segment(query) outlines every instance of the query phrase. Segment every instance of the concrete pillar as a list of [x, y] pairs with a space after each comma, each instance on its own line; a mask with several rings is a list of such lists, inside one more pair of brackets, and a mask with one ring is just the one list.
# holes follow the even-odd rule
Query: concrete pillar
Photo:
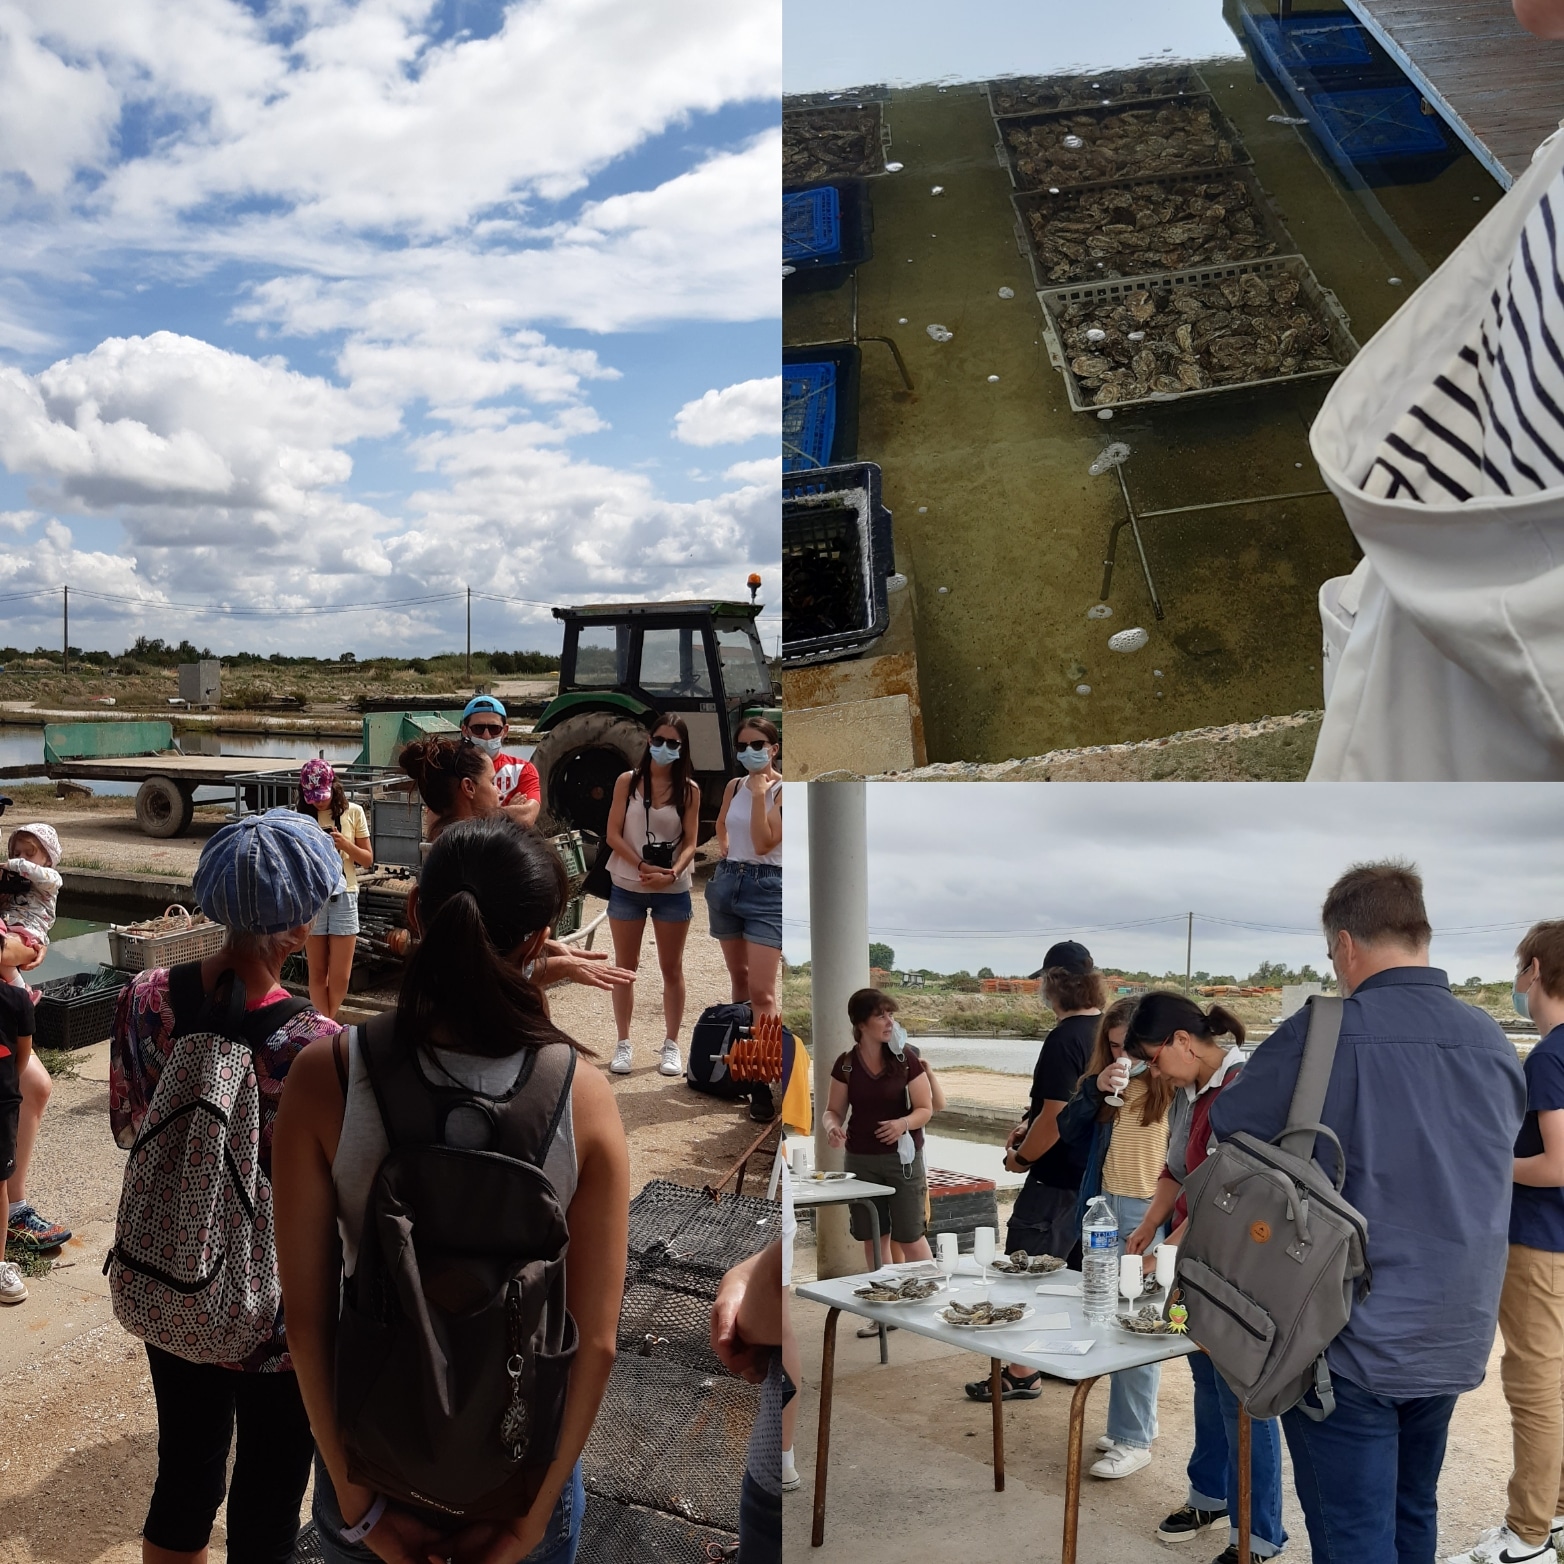
[[[867, 888], [866, 795], [863, 781], [809, 783], [809, 860], [813, 1070], [816, 1109], [815, 1166], [824, 1169], [841, 1169], [842, 1153], [827, 1144], [823, 1118], [833, 1061], [854, 1042], [846, 1011], [849, 996], [869, 983]], [[821, 1278], [857, 1273], [863, 1269], [862, 1248], [850, 1237], [846, 1209], [836, 1206], [819, 1210], [817, 1265]]]

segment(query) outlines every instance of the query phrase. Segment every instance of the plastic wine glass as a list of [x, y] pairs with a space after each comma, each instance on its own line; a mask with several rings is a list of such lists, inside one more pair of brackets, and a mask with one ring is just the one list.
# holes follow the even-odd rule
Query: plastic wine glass
[[959, 1254], [958, 1245], [958, 1235], [954, 1233], [937, 1234], [937, 1248], [936, 1263], [947, 1284], [956, 1272]]
[[[1122, 1067], [1119, 1071], [1120, 1080], [1115, 1089], [1105, 1100], [1109, 1106], [1120, 1107], [1124, 1105], [1123, 1091], [1129, 1080], [1146, 1069], [1143, 1061], [1131, 1061], [1126, 1057], [1122, 1057], [1115, 1062], [1116, 1067]], [[1135, 1068], [1138, 1062], [1139, 1069]]]

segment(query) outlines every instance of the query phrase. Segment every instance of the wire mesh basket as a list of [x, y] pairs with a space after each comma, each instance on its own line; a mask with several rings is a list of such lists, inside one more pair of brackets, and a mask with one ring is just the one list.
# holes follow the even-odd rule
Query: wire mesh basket
[[654, 1180], [630, 1203], [629, 1253], [632, 1272], [667, 1265], [719, 1276], [781, 1235], [781, 1209], [779, 1203], [752, 1196], [727, 1195], [719, 1201], [702, 1190], [664, 1180]]
[[126, 926], [111, 925], [108, 934], [110, 965], [124, 971], [134, 972], [168, 967], [214, 955], [222, 948], [227, 932], [223, 925], [211, 922], [200, 912], [193, 913], [178, 904], [169, 907], [159, 919]]
[[994, 118], [1105, 106], [1122, 107], [1184, 94], [1207, 92], [1206, 84], [1194, 68], [1185, 65], [1159, 66], [1154, 64], [1113, 72], [1071, 76], [995, 78], [986, 84], [985, 92]]
[[577, 1564], [689, 1564], [737, 1557], [737, 1535], [696, 1524], [646, 1507], [623, 1503], [595, 1494], [589, 1496], [581, 1528]]

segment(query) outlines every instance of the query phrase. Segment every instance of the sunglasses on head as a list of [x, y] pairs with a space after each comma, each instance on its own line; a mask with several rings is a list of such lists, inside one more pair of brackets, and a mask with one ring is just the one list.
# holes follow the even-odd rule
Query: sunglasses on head
[[467, 729], [471, 735], [482, 738], [502, 736], [505, 727], [501, 722], [487, 723], [470, 722]]
[[759, 740], [737, 742], [736, 748], [739, 753], [749, 751], [760, 753], [769, 749], [769, 741], [763, 739]]

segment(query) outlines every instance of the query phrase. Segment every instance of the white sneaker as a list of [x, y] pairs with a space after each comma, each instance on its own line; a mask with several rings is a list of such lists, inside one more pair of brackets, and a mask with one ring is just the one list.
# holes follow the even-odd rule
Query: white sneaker
[[1564, 1544], [1564, 1515], [1554, 1517], [1550, 1530], [1550, 1537], [1555, 1547], [1556, 1553]]
[[611, 1072], [621, 1074], [630, 1073], [632, 1066], [632, 1046], [629, 1039], [620, 1039], [618, 1043], [609, 1067]]
[[659, 1073], [666, 1077], [675, 1077], [683, 1074], [683, 1065], [679, 1048], [677, 1042], [666, 1038], [662, 1046]]
[[800, 1486], [800, 1477], [791, 1451], [784, 1451], [782, 1461], [782, 1488], [784, 1492], [796, 1491]]
[[28, 1291], [19, 1268], [14, 1262], [0, 1261], [0, 1304], [17, 1304], [28, 1298]]
[[1551, 1564], [1557, 1557], [1552, 1537], [1537, 1545], [1526, 1543], [1505, 1524], [1485, 1531], [1470, 1551], [1449, 1558], [1446, 1564]]
[[1116, 1448], [1116, 1442], [1111, 1436], [1104, 1434], [1097, 1439], [1094, 1448], [1098, 1453], [1107, 1453]]
[[1139, 1471], [1151, 1463], [1151, 1450], [1115, 1445], [1090, 1467], [1090, 1473], [1095, 1477], [1112, 1480], [1125, 1477]]

